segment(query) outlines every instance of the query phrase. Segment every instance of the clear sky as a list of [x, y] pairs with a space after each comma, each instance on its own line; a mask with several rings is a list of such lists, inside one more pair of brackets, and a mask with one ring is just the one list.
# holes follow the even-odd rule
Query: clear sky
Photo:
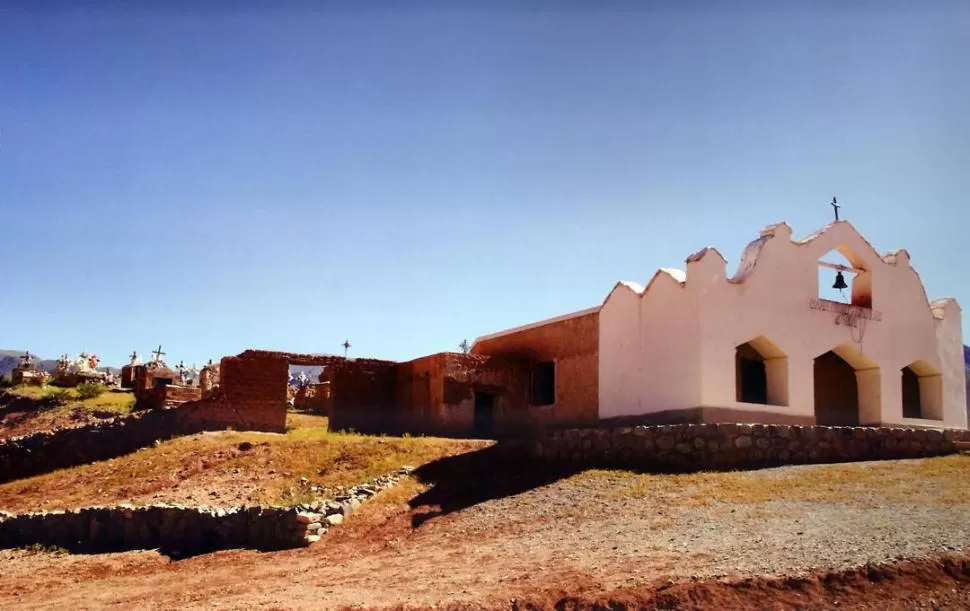
[[685, 256], [706, 245], [718, 246], [733, 273], [743, 247], [765, 225], [785, 218], [802, 237], [830, 221], [833, 194], [847, 217], [881, 251], [907, 247], [931, 297], [954, 296], [970, 309], [966, 248], [970, 219], [970, 3], [778, 3], [693, 2], [267, 3], [158, 2], [41, 3], [4, 1], [0, 12], [0, 348], [28, 349], [47, 358], [88, 349], [114, 365], [161, 342], [170, 358], [201, 362], [250, 347], [337, 353], [349, 337], [352, 355], [404, 359], [457, 347], [463, 339], [599, 304], [618, 279], [646, 282], [658, 266], [683, 267]]

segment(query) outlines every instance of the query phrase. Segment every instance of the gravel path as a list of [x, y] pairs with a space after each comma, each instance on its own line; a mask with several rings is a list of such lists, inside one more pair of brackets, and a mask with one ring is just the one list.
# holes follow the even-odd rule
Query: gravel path
[[[563, 560], [577, 568], [593, 570], [613, 564], [618, 559], [650, 559], [649, 566], [665, 565], [670, 576], [697, 577], [737, 576], [741, 574], [792, 575], [816, 568], [840, 569], [941, 552], [970, 550], [970, 503], [939, 503], [941, 481], [930, 479], [888, 483], [884, 489], [859, 489], [839, 500], [806, 501], [783, 498], [754, 503], [723, 502], [714, 497], [704, 506], [678, 506], [678, 497], [692, 497], [690, 483], [680, 492], [632, 497], [617, 496], [617, 490], [634, 476], [604, 473], [593, 477], [578, 476], [507, 498], [488, 501], [440, 519], [440, 535], [454, 535], [488, 541], [498, 554], [528, 553]], [[837, 467], [817, 465], [782, 468], [738, 474], [756, 489], [762, 480], [795, 478], [823, 474]], [[887, 473], [905, 461], [878, 463], [877, 468]], [[935, 460], [962, 460], [970, 476], [970, 456]], [[874, 467], [872, 463], [860, 463], [847, 468], [863, 470]], [[943, 486], [963, 485], [945, 480]]]
[[933, 554], [949, 550], [970, 551], [970, 494], [966, 487], [970, 456], [889, 463], [794, 467], [742, 473], [691, 476], [639, 476], [609, 472], [583, 473], [510, 496], [487, 500], [411, 527], [411, 518], [429, 508], [420, 507], [411, 515], [403, 504], [369, 502], [354, 518], [312, 548], [269, 554], [227, 551], [172, 563], [149, 552], [85, 557], [0, 552], [0, 608], [93, 608], [111, 605], [160, 608], [210, 608], [214, 601], [227, 608], [265, 607], [303, 609], [459, 603], [474, 608], [508, 608], [510, 598], [535, 594], [553, 600], [565, 595], [593, 595], [625, 588], [651, 587], [661, 579], [801, 574], [815, 568], [840, 568]]

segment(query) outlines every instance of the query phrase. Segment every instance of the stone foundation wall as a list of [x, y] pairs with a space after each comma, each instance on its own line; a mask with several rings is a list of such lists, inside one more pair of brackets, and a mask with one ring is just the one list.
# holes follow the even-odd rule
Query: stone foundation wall
[[117, 552], [139, 549], [154, 549], [171, 556], [187, 556], [224, 549], [243, 548], [275, 550], [305, 545], [305, 527], [299, 520], [299, 512], [294, 508], [271, 508], [255, 507], [226, 510], [214, 509], [200, 509], [170, 506], [88, 508], [70, 511], [0, 516], [0, 548], [13, 548], [36, 544], [66, 548], [72, 552], [89, 553]]
[[531, 452], [540, 458], [575, 463], [580, 465], [672, 471], [721, 470], [767, 467], [794, 464], [823, 463], [928, 457], [955, 453], [954, 441], [970, 441], [970, 432], [961, 430], [930, 430], [926, 429], [742, 424], [721, 423], [562, 429], [543, 431], [531, 445]]
[[172, 557], [184, 557], [226, 549], [247, 548], [267, 551], [302, 547], [317, 541], [331, 528], [340, 524], [363, 503], [381, 491], [398, 483], [411, 469], [407, 468], [351, 488], [335, 498], [293, 507], [241, 507], [225, 509], [160, 505], [141, 507], [128, 506], [83, 508], [83, 509], [14, 515], [0, 512], [0, 548], [16, 548], [35, 544], [60, 547], [77, 553], [99, 553], [154, 549]]

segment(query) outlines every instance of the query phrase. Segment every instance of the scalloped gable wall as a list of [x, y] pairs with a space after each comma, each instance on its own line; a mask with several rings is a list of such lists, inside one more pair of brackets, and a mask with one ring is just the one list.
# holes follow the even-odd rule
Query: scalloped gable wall
[[[908, 252], [901, 250], [882, 256], [846, 221], [835, 222], [802, 240], [792, 241], [792, 230], [785, 222], [768, 226], [745, 250], [737, 272], [728, 279], [725, 260], [716, 249], [706, 248], [688, 257], [684, 284], [659, 271], [641, 293], [620, 284], [608, 295], [600, 314], [600, 416], [610, 417], [698, 407], [755, 409], [804, 418], [814, 418], [813, 360], [838, 345], [858, 345], [849, 327], [834, 324], [835, 313], [810, 309], [809, 304], [818, 294], [818, 259], [836, 248], [856, 265], [872, 272], [873, 308], [882, 313], [882, 320], [866, 322], [861, 347], [866, 356], [880, 365], [880, 372], [859, 373], [872, 390], [860, 411], [862, 423], [908, 423], [902, 416], [900, 369], [917, 360], [925, 361], [944, 374], [944, 424], [966, 428], [966, 395], [962, 365], [962, 334], [959, 306], [951, 300], [941, 307], [931, 308], [918, 275], [910, 265]], [[735, 398], [734, 347], [763, 334], [789, 356], [789, 403], [788, 407], [740, 405]], [[952, 373], [960, 365], [959, 385]], [[959, 347], [959, 364], [954, 360]]]

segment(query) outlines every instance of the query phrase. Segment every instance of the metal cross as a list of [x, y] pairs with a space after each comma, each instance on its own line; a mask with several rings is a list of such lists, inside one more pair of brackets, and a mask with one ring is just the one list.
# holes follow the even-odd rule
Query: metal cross
[[459, 346], [459, 347], [462, 351], [463, 354], [468, 354], [470, 348], [470, 344], [469, 344], [467, 339], [464, 339], [460, 345]]
[[163, 352], [162, 351], [162, 347], [160, 344], [155, 352], [154, 350], [152, 354], [156, 355], [155, 356], [155, 361], [160, 363], [162, 355], [163, 356], [167, 354]]
[[835, 220], [838, 221], [839, 219], [839, 209], [841, 206], [837, 204], [837, 200], [836, 197], [833, 197], [831, 204], [833, 206], [835, 215]]
[[344, 357], [347, 358], [348, 351], [351, 346], [349, 339], [345, 339], [345, 341], [342, 345], [344, 349], [345, 352]]
[[137, 352], [135, 351], [133, 351], [129, 358], [133, 360], [135, 360], [138, 356]]
[[31, 364], [32, 358], [28, 350], [22, 357], [20, 357], [23, 362], [24, 367], [25, 366], [29, 366]]

